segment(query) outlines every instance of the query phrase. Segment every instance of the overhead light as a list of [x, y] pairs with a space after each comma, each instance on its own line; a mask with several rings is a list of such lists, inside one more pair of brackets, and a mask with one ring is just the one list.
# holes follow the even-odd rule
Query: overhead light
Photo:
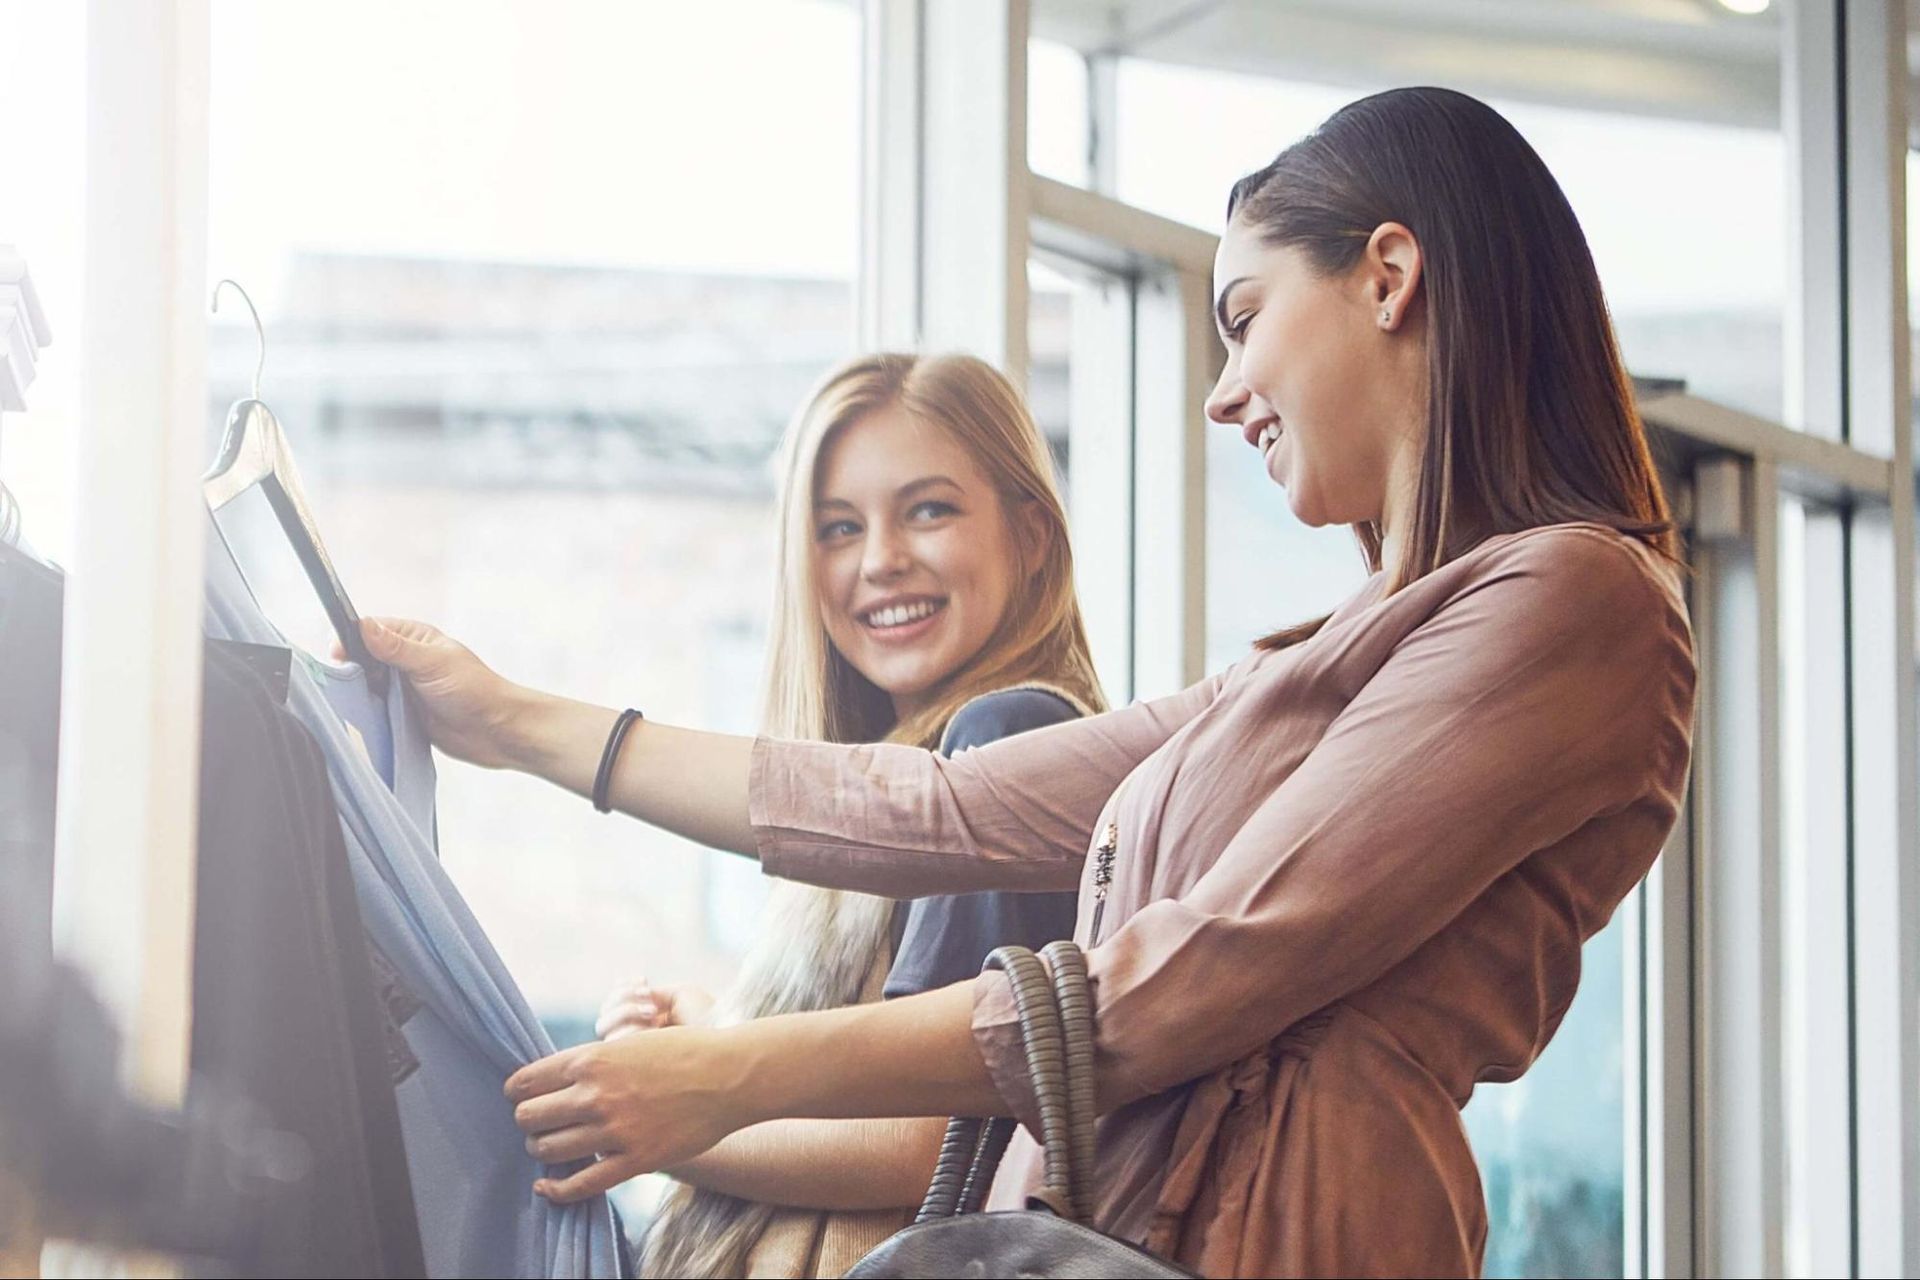
[[1748, 16], [1757, 15], [1766, 11], [1770, 6], [1770, 0], [1717, 0], [1722, 8], [1734, 13]]

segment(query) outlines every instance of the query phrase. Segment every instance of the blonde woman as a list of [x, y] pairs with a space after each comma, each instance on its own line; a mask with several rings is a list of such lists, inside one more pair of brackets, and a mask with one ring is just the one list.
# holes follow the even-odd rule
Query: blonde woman
[[[1104, 709], [1073, 588], [1067, 529], [1045, 444], [1016, 390], [988, 364], [970, 357], [881, 354], [857, 358], [832, 372], [793, 420], [782, 453], [778, 560], [763, 731], [778, 737], [849, 743], [895, 742], [951, 753]], [[944, 1126], [938, 1118], [781, 1121], [745, 1131], [670, 1171], [680, 1182], [649, 1232], [641, 1271], [658, 1277], [837, 1275], [905, 1221], [926, 1190]], [[782, 882], [773, 892], [765, 930], [733, 990], [709, 1013], [712, 998], [694, 990], [631, 984], [610, 996], [598, 1024], [602, 1037], [699, 1021], [727, 1023], [924, 992], [975, 976], [989, 950], [1008, 942], [1036, 947], [1073, 933], [1076, 894], [990, 892], [894, 900]]]

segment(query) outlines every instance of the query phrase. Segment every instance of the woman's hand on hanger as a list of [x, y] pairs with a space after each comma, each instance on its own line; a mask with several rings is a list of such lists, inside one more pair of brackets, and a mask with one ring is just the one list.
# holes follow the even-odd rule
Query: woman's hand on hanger
[[603, 1001], [595, 1026], [596, 1035], [605, 1042], [636, 1031], [705, 1024], [710, 1018], [716, 1003], [714, 996], [704, 989], [693, 985], [655, 986], [642, 977], [616, 987]]
[[426, 714], [428, 730], [435, 746], [450, 756], [489, 768], [515, 767], [511, 731], [524, 712], [532, 693], [503, 678], [463, 645], [427, 623], [402, 619], [364, 618], [361, 622], [363, 639], [373, 656], [406, 675]]
[[[424, 709], [433, 744], [448, 755], [486, 767], [514, 769], [538, 776], [583, 796], [591, 795], [602, 754], [618, 712], [515, 684], [492, 670], [467, 648], [428, 624], [410, 620], [367, 618], [361, 624], [371, 653], [406, 677]], [[634, 725], [624, 742], [611, 777], [610, 805], [652, 824], [716, 848], [754, 856], [757, 852], [748, 811], [748, 780], [753, 738], [676, 728], [648, 718]]]

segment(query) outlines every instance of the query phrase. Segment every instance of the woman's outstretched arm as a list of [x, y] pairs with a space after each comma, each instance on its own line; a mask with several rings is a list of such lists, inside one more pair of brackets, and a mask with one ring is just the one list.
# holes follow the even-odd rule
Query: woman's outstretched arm
[[[1165, 698], [1003, 739], [948, 758], [915, 747], [775, 741], [696, 731], [645, 719], [632, 728], [611, 779], [610, 802], [632, 816], [715, 848], [763, 858], [776, 876], [797, 851], [827, 852], [827, 860], [870, 878], [866, 891], [901, 897], [991, 889], [1060, 890], [1075, 888], [1095, 821], [1114, 789], [1136, 765], [1212, 701], [1222, 682], [1217, 677]], [[519, 686], [494, 672], [465, 647], [425, 623], [369, 619], [363, 629], [373, 655], [404, 673], [423, 706], [434, 746], [460, 760], [535, 774], [581, 795], [589, 794], [616, 711]], [[829, 882], [836, 870], [822, 865], [792, 878]]]
[[[589, 793], [617, 711], [516, 685], [489, 668], [466, 647], [425, 623], [367, 618], [362, 628], [371, 653], [405, 674], [424, 708], [434, 745], [451, 755], [485, 767], [509, 768], [539, 776], [585, 797]], [[748, 776], [753, 738], [679, 728], [642, 720], [628, 733], [608, 797], [615, 807], [642, 820], [719, 849], [754, 857], [755, 845], [748, 810]]]

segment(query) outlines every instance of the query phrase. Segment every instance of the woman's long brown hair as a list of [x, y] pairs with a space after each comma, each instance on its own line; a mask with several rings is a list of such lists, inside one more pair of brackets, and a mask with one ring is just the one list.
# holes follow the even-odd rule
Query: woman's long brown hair
[[[1429, 384], [1426, 439], [1415, 499], [1398, 564], [1382, 565], [1382, 531], [1375, 522], [1354, 526], [1371, 571], [1387, 570], [1390, 593], [1453, 560], [1486, 537], [1557, 523], [1593, 522], [1613, 527], [1678, 563], [1678, 542], [1586, 238], [1559, 185], [1535, 151], [1501, 114], [1465, 93], [1426, 87], [1389, 90], [1351, 103], [1233, 188], [1227, 214], [1258, 233], [1265, 244], [1300, 248], [1316, 270], [1333, 277], [1356, 266], [1375, 228], [1390, 220], [1408, 226], [1421, 247]], [[1261, 648], [1283, 648], [1316, 634], [1325, 618], [1281, 630], [1258, 642]]]

